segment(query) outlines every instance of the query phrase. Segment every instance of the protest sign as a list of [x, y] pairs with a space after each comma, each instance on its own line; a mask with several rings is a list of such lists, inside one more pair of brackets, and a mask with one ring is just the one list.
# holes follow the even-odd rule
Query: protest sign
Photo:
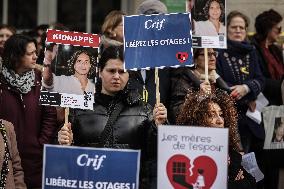
[[186, 0], [186, 8], [187, 12], [191, 12], [192, 16], [193, 29], [192, 44], [193, 48], [226, 48], [227, 45], [226, 24], [225, 12], [226, 8], [226, 1], [224, 0], [217, 1], [205, 0], [194, 1], [192, 0]]
[[40, 102], [43, 105], [49, 105], [85, 109], [93, 109], [95, 83], [93, 79], [95, 75], [95, 70], [98, 54], [98, 50], [100, 39], [98, 35], [85, 33], [54, 30], [47, 30], [46, 49], [45, 47], [43, 74]]
[[192, 59], [191, 36], [190, 13], [178, 14], [169, 14], [124, 16], [124, 39], [125, 61], [125, 69], [133, 69], [131, 70], [139, 69], [159, 67], [159, 68], [168, 67], [193, 66]]
[[228, 129], [220, 128], [191, 127], [183, 126], [163, 126], [158, 128], [158, 189], [172, 188], [177, 189], [191, 188], [214, 189], [226, 189], [227, 187], [228, 148]]
[[264, 107], [263, 110], [263, 120], [265, 131], [265, 138], [264, 149], [284, 149], [284, 105], [280, 106], [272, 106]]
[[99, 149], [82, 147], [67, 147], [52, 145], [44, 145], [43, 180], [43, 189], [81, 188], [96, 189], [107, 189], [111, 188], [120, 189], [138, 189], [140, 153], [141, 152], [138, 150]]

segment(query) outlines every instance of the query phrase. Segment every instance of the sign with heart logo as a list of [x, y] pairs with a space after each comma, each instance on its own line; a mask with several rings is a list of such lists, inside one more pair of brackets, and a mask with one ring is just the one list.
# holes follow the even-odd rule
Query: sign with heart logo
[[202, 187], [202, 189], [210, 189], [216, 178], [217, 174], [217, 166], [214, 160], [211, 158], [207, 156], [200, 156], [196, 158], [193, 160], [189, 159], [187, 156], [179, 154], [173, 156], [168, 160], [166, 168], [167, 172], [167, 175], [170, 182], [175, 189], [180, 189], [196, 187]]
[[220, 128], [195, 127], [175, 126], [164, 126], [158, 128], [158, 189], [225, 189], [227, 188], [228, 148], [228, 129]]

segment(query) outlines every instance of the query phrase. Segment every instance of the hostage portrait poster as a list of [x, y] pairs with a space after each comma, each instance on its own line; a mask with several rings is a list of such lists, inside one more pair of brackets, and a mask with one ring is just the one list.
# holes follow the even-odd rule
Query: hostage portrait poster
[[96, 67], [98, 54], [98, 50], [100, 39], [98, 35], [85, 33], [64, 31], [48, 29], [47, 32], [46, 44], [44, 56], [42, 76], [42, 85], [40, 101], [42, 105], [46, 105], [66, 107], [85, 109], [92, 109], [94, 100], [95, 84]]

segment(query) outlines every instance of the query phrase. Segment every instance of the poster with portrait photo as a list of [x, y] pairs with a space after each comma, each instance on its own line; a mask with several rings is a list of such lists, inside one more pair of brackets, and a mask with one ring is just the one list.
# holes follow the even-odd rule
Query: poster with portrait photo
[[191, 12], [192, 16], [192, 25], [193, 30], [192, 43], [193, 48], [227, 48], [226, 19], [225, 15], [226, 5], [226, 0], [186, 0], [186, 8], [187, 12]]
[[263, 113], [263, 120], [266, 134], [265, 139], [264, 149], [284, 149], [284, 105], [280, 106], [269, 106], [264, 108]]
[[42, 105], [48, 105], [66, 107], [84, 109], [93, 109], [95, 87], [96, 63], [97, 65], [98, 50], [100, 39], [98, 35], [85, 33], [54, 30], [48, 30], [47, 35], [45, 53], [43, 65], [44, 65], [42, 75], [42, 87], [40, 101]]

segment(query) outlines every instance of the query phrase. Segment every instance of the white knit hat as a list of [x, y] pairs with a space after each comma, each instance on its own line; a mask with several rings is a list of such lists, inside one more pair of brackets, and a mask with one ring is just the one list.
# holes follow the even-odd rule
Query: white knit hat
[[137, 14], [155, 14], [164, 13], [168, 13], [167, 8], [165, 4], [158, 0], [147, 0], [143, 2], [139, 5], [139, 6], [137, 10]]

